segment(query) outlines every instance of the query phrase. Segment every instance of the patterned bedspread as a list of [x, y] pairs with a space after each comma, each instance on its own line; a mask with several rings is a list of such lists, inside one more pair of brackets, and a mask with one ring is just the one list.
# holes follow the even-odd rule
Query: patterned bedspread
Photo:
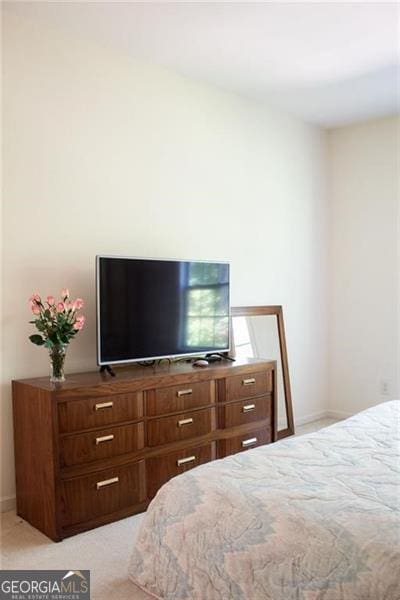
[[381, 404], [318, 432], [255, 449], [201, 466], [175, 478], [162, 487], [148, 509], [136, 542], [129, 569], [132, 580], [146, 591], [167, 600], [400, 600], [400, 400]]

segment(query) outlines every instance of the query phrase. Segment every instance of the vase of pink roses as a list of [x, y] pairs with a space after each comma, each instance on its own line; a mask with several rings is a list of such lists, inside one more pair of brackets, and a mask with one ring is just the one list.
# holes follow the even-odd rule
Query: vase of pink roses
[[31, 309], [36, 318], [29, 322], [35, 325], [39, 333], [29, 336], [30, 341], [39, 346], [44, 346], [49, 350], [51, 371], [50, 382], [65, 382], [64, 367], [67, 347], [70, 342], [83, 327], [85, 320], [85, 316], [77, 314], [84, 304], [82, 299], [71, 300], [68, 289], [61, 290], [61, 298], [58, 302], [53, 296], [47, 296], [46, 300], [42, 300], [39, 294], [33, 294], [29, 300]]

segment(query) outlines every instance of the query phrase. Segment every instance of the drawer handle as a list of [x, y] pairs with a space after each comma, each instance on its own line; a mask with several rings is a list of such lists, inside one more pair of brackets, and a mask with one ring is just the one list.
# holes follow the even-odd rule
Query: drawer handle
[[188, 424], [192, 424], [193, 422], [193, 418], [186, 418], [188, 419], [183, 419], [178, 421], [178, 424], [177, 422], [178, 427], [181, 427]]
[[244, 405], [242, 408], [243, 413], [249, 412], [255, 409], [256, 407], [256, 405], [254, 404], [247, 404], [249, 405]]
[[186, 389], [177, 391], [177, 397], [188, 396], [186, 395], [191, 395], [193, 391], [190, 387], [189, 389]]
[[95, 411], [109, 408], [111, 408], [113, 407], [113, 401], [108, 401], [110, 402], [97, 403], [95, 406]]
[[257, 443], [257, 437], [253, 437], [246, 440], [242, 441], [242, 447], [246, 447], [251, 446]]
[[196, 456], [194, 455], [193, 455], [186, 458], [178, 459], [177, 461], [177, 465], [178, 467], [188, 463], [192, 462], [196, 460]]
[[98, 437], [97, 437], [95, 441], [97, 446], [98, 445], [104, 442], [112, 441], [114, 438], [114, 434]]
[[256, 383], [256, 379], [254, 378], [250, 378], [246, 379], [243, 379], [242, 381], [242, 385], [247, 386], [247, 385], [251, 385]]
[[119, 482], [119, 477], [114, 477], [109, 479], [101, 481], [96, 483], [96, 489], [98, 490], [102, 488]]

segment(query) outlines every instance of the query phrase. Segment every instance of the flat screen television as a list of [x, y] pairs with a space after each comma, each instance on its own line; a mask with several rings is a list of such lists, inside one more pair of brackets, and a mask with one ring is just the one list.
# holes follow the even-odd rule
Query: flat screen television
[[96, 256], [97, 307], [97, 360], [99, 365], [105, 365], [183, 356], [229, 351], [229, 266], [227, 262], [151, 259], [102, 256]]

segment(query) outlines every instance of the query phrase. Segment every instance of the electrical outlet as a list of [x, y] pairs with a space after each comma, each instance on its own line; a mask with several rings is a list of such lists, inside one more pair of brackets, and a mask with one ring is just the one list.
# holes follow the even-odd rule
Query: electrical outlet
[[386, 379], [382, 379], [380, 382], [380, 392], [382, 396], [385, 396], [389, 395], [390, 390], [389, 381]]

